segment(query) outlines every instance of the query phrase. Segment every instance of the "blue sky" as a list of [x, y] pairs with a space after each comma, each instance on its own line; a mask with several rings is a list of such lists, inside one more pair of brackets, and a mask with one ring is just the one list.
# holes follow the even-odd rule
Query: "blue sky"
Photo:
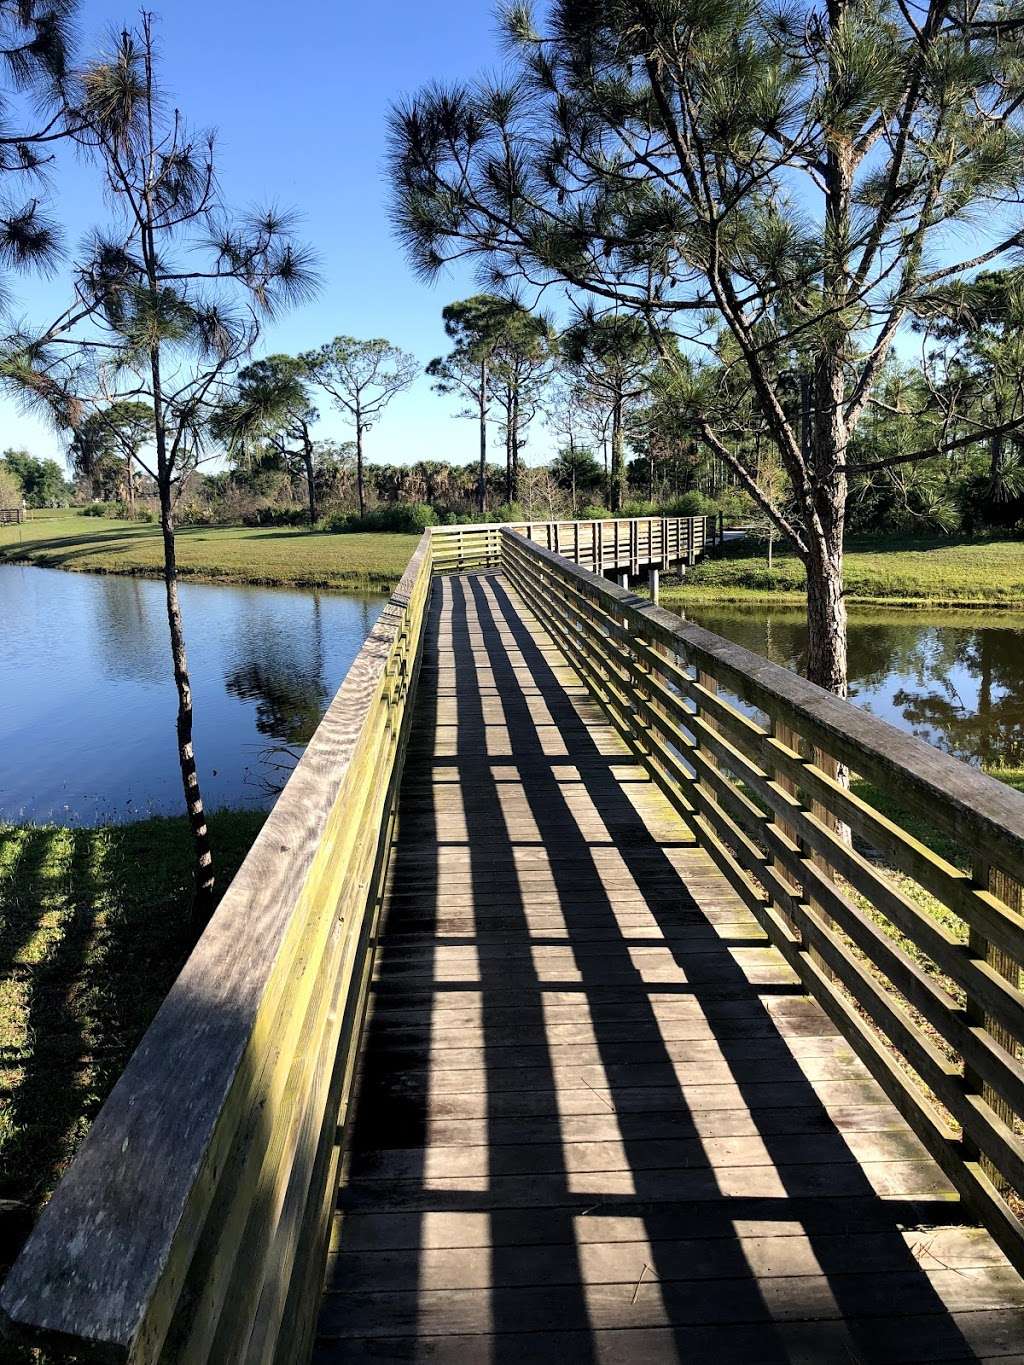
[[[164, 84], [191, 123], [218, 129], [221, 179], [227, 202], [242, 206], [269, 201], [296, 208], [303, 214], [302, 233], [321, 255], [324, 288], [318, 300], [282, 318], [266, 333], [265, 351], [299, 351], [343, 333], [360, 337], [383, 336], [415, 354], [423, 364], [447, 347], [439, 313], [446, 302], [474, 291], [472, 275], [448, 276], [429, 287], [413, 277], [388, 230], [384, 171], [385, 119], [390, 101], [432, 79], [458, 79], [495, 66], [500, 52], [490, 4], [451, 0], [438, 7], [409, 0], [301, 0], [293, 5], [247, 0], [155, 0]], [[451, 401], [433, 394], [424, 378], [396, 401], [367, 440], [368, 459], [401, 462], [423, 458], [474, 459], [477, 439], [472, 422], [456, 419]], [[67, 154], [62, 157], [54, 181], [53, 207], [73, 249], [91, 225], [105, 218], [97, 171]], [[64, 444], [58, 434], [3, 400], [0, 404], [0, 447], [23, 446], [40, 455], [61, 456]], [[67, 296], [67, 276], [47, 281], [15, 280], [16, 311], [30, 321], [42, 321], [61, 307]], [[135, 7], [110, 0], [82, 0], [83, 50], [99, 47], [110, 28], [135, 19]], [[325, 409], [320, 435], [346, 437], [343, 422]], [[546, 451], [541, 430], [533, 438], [535, 460]]]

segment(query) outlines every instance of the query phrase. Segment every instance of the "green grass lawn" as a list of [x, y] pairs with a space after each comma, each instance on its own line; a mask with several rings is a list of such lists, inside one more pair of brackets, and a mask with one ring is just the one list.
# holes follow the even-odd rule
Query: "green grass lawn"
[[[398, 582], [418, 541], [416, 535], [311, 532], [301, 528], [187, 527], [177, 531], [177, 553], [180, 576], [220, 582], [386, 590]], [[68, 510], [31, 513], [27, 524], [0, 527], [0, 561], [21, 561], [79, 571], [158, 576], [162, 568], [162, 547], [159, 526], [89, 517]]]
[[[950, 538], [915, 539], [895, 538], [890, 541], [850, 541], [844, 566], [847, 597], [866, 602], [927, 606], [984, 606], [1021, 607], [1024, 603], [1024, 539]], [[684, 584], [663, 588], [663, 602], [719, 603], [763, 600], [802, 602], [806, 577], [801, 563], [792, 555], [777, 556], [770, 571], [763, 554], [751, 555], [739, 541], [732, 543], [724, 557], [704, 561], [688, 573]]]
[[[12, 1260], [35, 1215], [74, 1154], [98, 1108], [119, 1075], [189, 953], [193, 939], [189, 918], [191, 875], [189, 831], [185, 819], [154, 819], [134, 824], [89, 829], [0, 825], [0, 1275]], [[264, 812], [221, 812], [210, 817], [220, 891], [228, 885], [266, 817]]]

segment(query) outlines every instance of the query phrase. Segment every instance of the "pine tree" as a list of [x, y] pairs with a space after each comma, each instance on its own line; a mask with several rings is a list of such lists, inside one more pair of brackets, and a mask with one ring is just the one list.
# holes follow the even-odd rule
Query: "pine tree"
[[[793, 545], [808, 571], [809, 677], [837, 693], [846, 694], [846, 611], [843, 595], [843, 542], [852, 439], [872, 403], [879, 378], [920, 297], [985, 265], [1004, 263], [1021, 242], [1024, 151], [1017, 115], [1022, 96], [1023, 6], [1016, 0], [992, 10], [935, 1], [915, 9], [897, 0], [831, 0], [797, 9], [742, 0], [555, 0], [541, 24], [520, 4], [503, 14], [511, 64], [509, 77], [454, 87], [432, 86], [394, 109], [390, 128], [395, 226], [416, 269], [430, 277], [452, 258], [476, 258], [501, 288], [561, 286], [598, 308], [633, 315], [651, 330], [667, 365], [675, 352], [693, 359], [711, 349], [728, 382], [713, 384], [679, 373], [677, 402], [689, 411], [697, 437], [736, 477]], [[792, 496], [792, 516], [759, 487], [734, 418], [750, 407], [778, 451]], [[944, 428], [923, 449], [899, 455], [904, 464], [949, 448]]]

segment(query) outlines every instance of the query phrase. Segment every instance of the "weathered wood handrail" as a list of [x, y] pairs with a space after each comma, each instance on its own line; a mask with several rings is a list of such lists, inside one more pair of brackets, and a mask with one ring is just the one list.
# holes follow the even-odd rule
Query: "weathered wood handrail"
[[4, 1287], [1, 1304], [9, 1327], [92, 1358], [146, 1362], [300, 1361], [307, 1355], [315, 1320], [339, 1155], [338, 1127], [351, 1085], [365, 999], [382, 881], [421, 646], [431, 570], [431, 539], [424, 534], [395, 594], [380, 616], [237, 876], [34, 1230]]
[[[502, 533], [502, 568], [760, 923], [1017, 1267], [1024, 1268], [1024, 1231], [1006, 1195], [1024, 1193], [1024, 1066], [1024, 1008], [1020, 964], [1024, 959], [1024, 795], [821, 689], [794, 673], [679, 618], [508, 530]], [[837, 779], [841, 763], [954, 839], [974, 865], [970, 872], [943, 859]], [[914, 887], [940, 901], [961, 922], [962, 934], [953, 933], [915, 900]], [[728, 700], [718, 689], [755, 709], [753, 716]]]
[[510, 529], [539, 544], [597, 572], [620, 571], [635, 574], [650, 568], [665, 568], [672, 564], [692, 565], [715, 539], [715, 518], [701, 517], [653, 517], [602, 519], [582, 521], [530, 521], [518, 523], [485, 523], [431, 528], [435, 570], [460, 572], [481, 567], [495, 567], [500, 563], [501, 531]]

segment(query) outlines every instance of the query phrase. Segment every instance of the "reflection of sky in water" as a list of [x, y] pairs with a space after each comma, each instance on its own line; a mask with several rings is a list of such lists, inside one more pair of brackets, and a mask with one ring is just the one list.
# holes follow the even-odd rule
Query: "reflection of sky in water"
[[[0, 817], [86, 822], [181, 810], [182, 798], [174, 741], [176, 696], [171, 675], [163, 585], [153, 581], [0, 564]], [[386, 599], [288, 590], [225, 587], [185, 583], [180, 586], [195, 701], [195, 745], [204, 795], [209, 807], [269, 804], [268, 786], [281, 782], [273, 751], [278, 746], [300, 748], [308, 739]]]
[[[884, 720], [966, 760], [991, 766], [1024, 766], [1024, 618], [1014, 613], [935, 613], [852, 608], [850, 613], [849, 666], [851, 700]], [[741, 609], [692, 609], [685, 614], [701, 625], [783, 665], [803, 670], [807, 631], [800, 610], [761, 608]]]

